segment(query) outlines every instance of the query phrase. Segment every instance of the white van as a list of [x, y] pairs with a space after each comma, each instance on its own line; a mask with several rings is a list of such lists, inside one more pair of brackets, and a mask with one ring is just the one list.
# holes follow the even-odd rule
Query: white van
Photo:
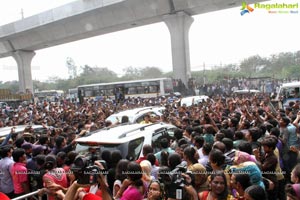
[[284, 109], [285, 108], [289, 106], [289, 102], [293, 101], [295, 102], [300, 100], [300, 82], [289, 82], [291, 83], [286, 83], [282, 84], [276, 97], [276, 101], [281, 102]]
[[111, 151], [116, 150], [120, 150], [122, 154], [122, 157], [131, 160], [137, 160], [142, 154], [142, 149], [145, 144], [150, 144], [153, 148], [155, 153], [161, 150], [160, 145], [160, 140], [163, 138], [169, 138], [167, 139], [173, 138], [176, 127], [170, 124], [162, 123], [157, 123], [153, 124], [121, 124], [115, 127], [102, 129], [89, 134], [88, 136], [79, 138], [76, 141], [76, 152], [83, 155], [87, 155], [90, 147], [97, 148], [99, 156], [103, 150], [107, 150]]

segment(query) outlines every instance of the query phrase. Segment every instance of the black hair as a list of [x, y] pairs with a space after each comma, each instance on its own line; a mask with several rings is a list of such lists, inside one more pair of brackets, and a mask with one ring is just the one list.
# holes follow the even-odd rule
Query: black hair
[[280, 132], [279, 128], [275, 127], [270, 130], [270, 135], [273, 135], [277, 137], [278, 138], [280, 134]]
[[153, 149], [151, 145], [150, 144], [146, 144], [143, 146], [143, 150], [142, 151], [144, 156], [145, 156], [150, 153], [153, 153]]
[[125, 115], [123, 117], [122, 115], [121, 122], [122, 123], [128, 123], [129, 121], [129, 117]]
[[234, 176], [235, 176], [236, 182], [240, 183], [240, 184], [242, 187], [244, 191], [247, 187], [251, 186], [251, 183], [249, 174], [243, 173], [235, 173]]
[[269, 119], [268, 122], [274, 126], [272, 127], [277, 127], [278, 123], [278, 121], [274, 119]]
[[191, 135], [193, 131], [193, 128], [188, 126], [189, 127], [186, 127], [185, 131], [189, 134], [187, 135]]
[[204, 143], [204, 141], [205, 141], [203, 136], [200, 136], [198, 135], [194, 137], [195, 144], [196, 143], [198, 143], [200, 147], [202, 147]]
[[188, 144], [188, 142], [185, 138], [181, 138], [178, 142], [178, 146], [180, 147], [181, 145]]
[[262, 144], [264, 146], [268, 146], [268, 147], [273, 149], [273, 151], [276, 147], [278, 141], [277, 140], [275, 136], [267, 136], [263, 139]]
[[118, 163], [116, 167], [116, 171], [115, 178], [121, 181], [122, 183], [124, 179], [125, 180], [127, 176], [126, 173], [123, 172], [127, 171], [127, 167], [129, 163], [130, 162], [126, 159], [121, 159]]
[[56, 159], [55, 155], [47, 155], [45, 159], [45, 169], [50, 170], [54, 169], [57, 165]]
[[234, 134], [232, 130], [230, 129], [224, 129], [224, 128], [219, 131], [222, 133], [223, 133], [225, 138], [228, 138], [232, 140], [234, 139]]
[[241, 142], [238, 146], [238, 150], [245, 152], [251, 155], [252, 153], [253, 155], [252, 151], [252, 147], [250, 143], [245, 141]]
[[18, 148], [13, 151], [12, 155], [14, 162], [19, 162], [19, 160], [23, 155], [24, 157], [25, 151], [25, 150], [21, 148]]
[[218, 149], [212, 149], [209, 155], [209, 160], [214, 163], [216, 163], [217, 166], [222, 166], [225, 162], [225, 157], [223, 153]]
[[122, 159], [122, 155], [120, 150], [114, 150], [111, 154], [111, 167], [115, 167], [120, 160]]
[[247, 188], [246, 187], [245, 193], [246, 193], [254, 200], [263, 200], [261, 199], [267, 200], [267, 196], [263, 188], [257, 185], [253, 185], [251, 186]]
[[66, 138], [62, 136], [58, 136], [55, 140], [55, 143], [58, 148], [61, 148], [62, 146], [62, 144], [65, 139]]
[[6, 146], [2, 146], [0, 150], [0, 154], [1, 158], [4, 158], [8, 156], [8, 152], [10, 152], [12, 148], [12, 146], [10, 145], [4, 145]]
[[240, 140], [244, 139], [244, 135], [243, 132], [239, 131], [236, 131], [234, 135], [234, 136], [236, 140]]
[[188, 160], [192, 162], [192, 164], [194, 164], [198, 163], [198, 161], [195, 157], [196, 151], [194, 147], [189, 147], [191, 146], [187, 147], [184, 149], [184, 154], [187, 158]]
[[156, 158], [154, 154], [153, 153], [149, 153], [149, 155], [148, 153], [146, 159], [152, 164], [150, 165], [154, 165], [156, 160]]
[[75, 152], [75, 151], [71, 151], [67, 153], [67, 158], [66, 156], [65, 164], [69, 166], [73, 163], [75, 159], [78, 154], [78, 153]]
[[239, 123], [239, 121], [237, 117], [231, 117], [230, 120], [231, 124], [232, 122], [233, 127], [237, 127], [237, 126]]
[[169, 146], [169, 140], [166, 138], [162, 138], [160, 142], [161, 147], [164, 148], [168, 148]]
[[202, 151], [205, 152], [206, 155], [210, 155], [209, 154], [212, 148], [212, 145], [208, 143], [205, 143], [202, 147]]
[[222, 141], [225, 145], [226, 146], [226, 150], [228, 151], [232, 149], [233, 149], [233, 143], [232, 139], [228, 138], [223, 138]]
[[16, 139], [15, 144], [17, 148], [21, 148], [21, 147], [24, 142], [24, 137], [23, 137]]
[[40, 154], [36, 156], [35, 159], [36, 163], [41, 166], [45, 164], [45, 161], [46, 155], [42, 154]]
[[179, 165], [181, 163], [181, 159], [180, 155], [176, 153], [173, 153], [169, 155], [168, 159], [168, 163], [171, 170], [175, 169], [177, 165]]
[[176, 140], [180, 140], [183, 136], [183, 130], [181, 129], [175, 129], [174, 134], [174, 138], [175, 136]]
[[142, 169], [140, 165], [134, 161], [132, 161], [128, 163], [127, 168], [127, 176], [133, 183], [133, 185], [138, 186], [136, 187], [143, 186], [143, 182], [141, 178], [142, 178]]
[[203, 128], [199, 126], [195, 126], [197, 127], [194, 127], [194, 131], [200, 134], [203, 134]]
[[46, 143], [48, 140], [48, 136], [46, 134], [42, 134], [39, 138], [39, 143], [42, 145], [46, 144]]
[[223, 138], [225, 138], [225, 134], [221, 132], [219, 132], [215, 134], [215, 140], [218, 141], [222, 141]]
[[256, 128], [250, 128], [249, 131], [250, 136], [251, 134], [252, 140], [252, 141], [256, 142], [261, 136], [261, 130], [260, 129], [255, 127]]
[[162, 151], [161, 154], [160, 165], [163, 166], [168, 166], [168, 161], [169, 153], [166, 151]]
[[282, 119], [287, 126], [290, 122], [290, 119], [287, 117], [282, 117]]

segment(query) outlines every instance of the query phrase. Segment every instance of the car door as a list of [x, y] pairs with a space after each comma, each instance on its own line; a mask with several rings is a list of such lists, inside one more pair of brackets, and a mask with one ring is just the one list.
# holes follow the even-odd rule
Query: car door
[[152, 142], [153, 152], [156, 153], [162, 150], [160, 143], [160, 140], [161, 142], [162, 138], [166, 138], [170, 141], [172, 141], [174, 137], [174, 132], [176, 128], [162, 128], [157, 130], [153, 133], [152, 134]]

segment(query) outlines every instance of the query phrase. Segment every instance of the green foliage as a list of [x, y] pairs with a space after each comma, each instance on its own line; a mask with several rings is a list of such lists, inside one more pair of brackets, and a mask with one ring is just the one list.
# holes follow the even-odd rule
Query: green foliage
[[[247, 78], [252, 77], [272, 77], [278, 79], [300, 79], [300, 51], [295, 52], [284, 52], [272, 55], [268, 58], [263, 58], [258, 55], [252, 56], [243, 60], [240, 64], [230, 64], [223, 66], [215, 66], [210, 70], [192, 72], [192, 76], [198, 83], [219, 83], [221, 84], [225, 81], [232, 78], [243, 77]], [[47, 82], [33, 81], [34, 90], [39, 89], [37, 90], [57, 89], [66, 91], [71, 88], [75, 88], [80, 85], [86, 84], [111, 82], [129, 80], [146, 79], [164, 77], [173, 77], [173, 72], [163, 73], [158, 67], [148, 67], [138, 68], [130, 66], [124, 69], [124, 74], [122, 77], [118, 77], [116, 73], [104, 67], [93, 67], [86, 65], [78, 67], [72, 58], [67, 58], [66, 65], [69, 70], [69, 80], [61, 79], [57, 77], [51, 77]], [[9, 82], [0, 82], [0, 88], [4, 88], [9, 89], [13, 92], [18, 92], [19, 88], [17, 81], [11, 81]], [[81, 73], [77, 75], [77, 69], [81, 68]]]

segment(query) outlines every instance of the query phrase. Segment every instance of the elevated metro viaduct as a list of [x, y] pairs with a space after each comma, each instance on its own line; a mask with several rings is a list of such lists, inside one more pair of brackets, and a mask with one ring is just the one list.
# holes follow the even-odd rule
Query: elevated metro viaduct
[[[187, 86], [187, 81], [191, 77], [189, 47], [189, 30], [193, 20], [192, 15], [194, 15], [235, 7], [241, 6], [243, 0], [79, 0], [41, 13], [15, 22], [0, 26], [0, 58], [11, 56], [16, 60], [18, 66], [19, 88], [19, 92], [33, 91], [32, 77], [31, 72], [31, 62], [36, 53], [34, 51], [91, 37], [140, 26], [164, 21], [170, 32], [171, 39], [172, 61], [174, 74], [174, 78], [182, 80]], [[248, 4], [259, 2], [265, 0], [247, 0]]]

